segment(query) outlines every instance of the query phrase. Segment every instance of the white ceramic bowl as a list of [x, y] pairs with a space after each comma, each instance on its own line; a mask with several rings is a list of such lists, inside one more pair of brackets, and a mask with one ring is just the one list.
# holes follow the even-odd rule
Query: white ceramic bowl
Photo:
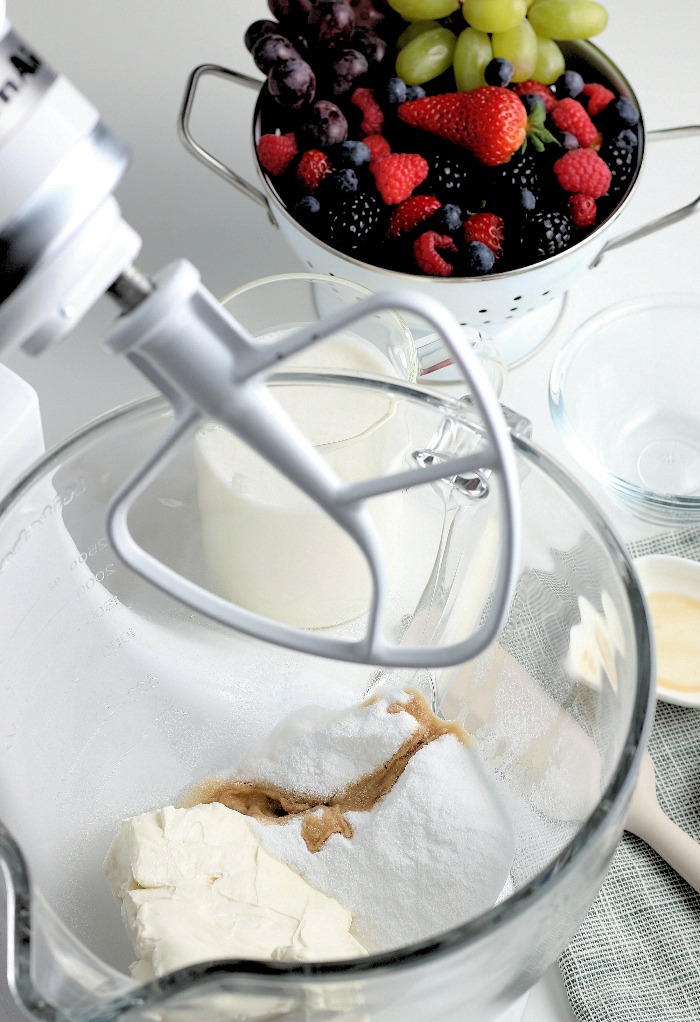
[[700, 401], [697, 394], [700, 377], [700, 295], [662, 294], [635, 299], [609, 307], [582, 324], [560, 350], [553, 363], [550, 380], [550, 410], [559, 434], [576, 461], [607, 490], [616, 502], [639, 517], [666, 527], [700, 522]]
[[[689, 707], [700, 707], [700, 563], [680, 557], [665, 555], [648, 555], [634, 560], [634, 566], [650, 608], [651, 628], [656, 647], [656, 689], [658, 698], [666, 702]], [[668, 657], [674, 655], [681, 660], [674, 664]]]

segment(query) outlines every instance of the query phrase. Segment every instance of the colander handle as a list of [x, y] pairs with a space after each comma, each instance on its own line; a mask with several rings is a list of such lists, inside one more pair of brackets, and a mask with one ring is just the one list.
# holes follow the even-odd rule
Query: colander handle
[[248, 182], [194, 138], [190, 125], [196, 92], [202, 78], [208, 75], [223, 78], [259, 92], [264, 83], [260, 80], [220, 65], [208, 63], [196, 67], [191, 74], [187, 84], [183, 101], [178, 118], [178, 132], [182, 142], [203, 164], [213, 170], [226, 181], [232, 184], [245, 195], [266, 209], [270, 223], [277, 226], [272, 210], [263, 191]]
[[[619, 248], [682, 220], [696, 212], [700, 209], [700, 195], [695, 200], [675, 210], [656, 218], [641, 226], [617, 236], [606, 243], [591, 264], [591, 268], [596, 267], [607, 252]], [[647, 141], [652, 142], [675, 140], [679, 138], [697, 136], [700, 132], [700, 125], [689, 125], [651, 131], [647, 135]]]

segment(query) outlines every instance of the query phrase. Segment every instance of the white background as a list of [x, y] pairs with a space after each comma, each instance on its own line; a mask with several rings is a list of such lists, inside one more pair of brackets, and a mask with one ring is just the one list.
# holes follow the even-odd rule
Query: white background
[[[241, 40], [249, 22], [269, 15], [265, 0], [10, 0], [7, 14], [17, 30], [46, 61], [69, 77], [100, 110], [106, 123], [130, 145], [133, 161], [117, 193], [126, 219], [143, 237], [142, 268], [151, 274], [175, 258], [187, 257], [199, 268], [206, 284], [218, 296], [253, 278], [302, 267], [260, 209], [186, 153], [177, 137], [176, 120], [189, 72], [200, 63], [218, 63], [258, 76]], [[510, 374], [503, 396], [507, 404], [532, 418], [535, 438], [565, 464], [568, 460], [553, 431], [547, 407], [547, 378], [556, 349], [572, 328], [600, 308], [624, 297], [667, 291], [698, 291], [700, 218], [694, 217], [608, 255], [597, 269], [587, 271], [571, 292], [560, 328], [536, 356]], [[629, 78], [641, 104], [648, 130], [700, 122], [699, 16], [695, 0], [641, 5], [638, 0], [608, 0], [609, 25], [596, 41]], [[39, 394], [47, 443], [52, 444], [106, 410], [150, 391], [132, 367], [101, 350], [100, 336], [115, 313], [105, 299], [61, 345], [35, 361], [19, 353], [4, 360], [30, 382]], [[700, 190], [700, 148], [696, 139], [649, 147], [641, 185], [617, 226], [621, 231], [694, 199]], [[250, 179], [254, 179], [250, 121], [255, 95], [219, 81], [206, 88], [195, 127], [200, 138]], [[531, 993], [525, 1022], [569, 1022], [572, 1017], [555, 970]], [[623, 538], [633, 538], [635, 523], [610, 509]], [[20, 1017], [0, 999], [0, 1022], [13, 1022]]]

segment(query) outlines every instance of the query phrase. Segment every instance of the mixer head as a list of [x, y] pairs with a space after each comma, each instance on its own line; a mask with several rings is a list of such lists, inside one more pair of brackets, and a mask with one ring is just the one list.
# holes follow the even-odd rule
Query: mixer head
[[[172, 403], [176, 421], [168, 437], [117, 495], [109, 514], [109, 530], [116, 550], [133, 569], [188, 606], [242, 632], [301, 651], [342, 660], [400, 667], [446, 666], [474, 657], [492, 641], [503, 623], [510, 600], [517, 561], [518, 484], [510, 437], [501, 409], [476, 356], [463, 343], [458, 323], [430, 297], [409, 291], [388, 297], [372, 296], [355, 309], [334, 313], [309, 327], [294, 331], [270, 344], [261, 345], [201, 286], [197, 272], [186, 262], [177, 263], [150, 281], [132, 265], [141, 241], [124, 220], [112, 194], [128, 162], [123, 144], [103, 125], [97, 112], [64, 77], [55, 75], [5, 23], [0, 48], [8, 101], [0, 128], [0, 174], [5, 184], [0, 202], [0, 351], [18, 347], [37, 355], [63, 338], [105, 291], [117, 300], [123, 313], [106, 342], [110, 349], [129, 358]], [[185, 438], [209, 421], [220, 423], [326, 513], [361, 553], [371, 580], [364, 635], [352, 641], [289, 625], [251, 611], [179, 574], [139, 546], [129, 528], [129, 508]], [[290, 359], [341, 329], [389, 309], [397, 309], [420, 318], [442, 338], [465, 377], [484, 433], [475, 447], [457, 452], [426, 435], [413, 466], [347, 483], [342, 480], [269, 392], [266, 381]], [[386, 637], [387, 555], [366, 503], [377, 498], [442, 481], [448, 495], [467, 485], [491, 476], [499, 481], [501, 531], [499, 557], [490, 604], [474, 633], [439, 647], [437, 626], [419, 630], [425, 642], [401, 640]], [[441, 542], [432, 582], [444, 585]]]

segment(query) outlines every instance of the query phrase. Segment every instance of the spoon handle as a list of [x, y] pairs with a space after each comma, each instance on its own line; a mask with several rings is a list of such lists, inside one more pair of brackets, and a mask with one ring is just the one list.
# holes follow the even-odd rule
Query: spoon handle
[[700, 893], [700, 844], [671, 820], [659, 808], [647, 816], [643, 826], [639, 826], [634, 832], [660, 855], [690, 886]]

